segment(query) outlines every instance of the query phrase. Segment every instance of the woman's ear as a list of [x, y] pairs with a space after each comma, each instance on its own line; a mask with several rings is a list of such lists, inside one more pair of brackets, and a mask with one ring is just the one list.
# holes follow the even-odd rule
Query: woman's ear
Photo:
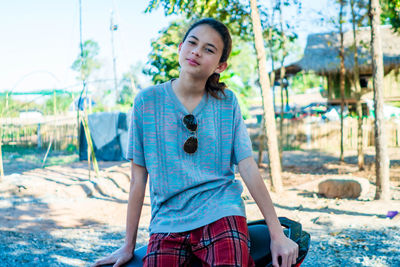
[[220, 62], [217, 68], [214, 72], [219, 74], [223, 72], [228, 66], [227, 62], [222, 62], [221, 64]]
[[181, 42], [178, 47], [178, 52], [182, 51], [181, 50], [182, 44], [184, 43]]

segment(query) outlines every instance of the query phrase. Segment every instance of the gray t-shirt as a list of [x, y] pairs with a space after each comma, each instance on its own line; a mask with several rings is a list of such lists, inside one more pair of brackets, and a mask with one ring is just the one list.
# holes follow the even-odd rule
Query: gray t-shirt
[[149, 176], [152, 216], [149, 229], [150, 233], [165, 233], [189, 231], [211, 223], [225, 216], [245, 216], [245, 210], [241, 195], [243, 188], [241, 182], [235, 179], [234, 172], [234, 165], [246, 158], [252, 156], [252, 148], [250, 139], [236, 98], [232, 91], [225, 89], [226, 97], [220, 100], [206, 94], [192, 113], [196, 118], [198, 125], [197, 135], [198, 141], [198, 150], [193, 154], [187, 154], [183, 149], [183, 144], [191, 134], [182, 121], [183, 117], [189, 113], [176, 96], [169, 81], [160, 85], [152, 86], [139, 92], [135, 99], [130, 123], [127, 159], [133, 159], [134, 163], [146, 167]]

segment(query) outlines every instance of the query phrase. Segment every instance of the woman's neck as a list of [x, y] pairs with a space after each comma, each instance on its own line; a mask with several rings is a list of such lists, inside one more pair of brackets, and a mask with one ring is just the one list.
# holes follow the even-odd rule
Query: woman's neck
[[182, 73], [181, 73], [178, 79], [177, 79], [173, 82], [173, 86], [172, 86], [175, 93], [176, 94], [183, 98], [193, 98], [202, 97], [205, 92], [205, 88], [206, 80], [193, 79], [193, 78], [189, 76]]

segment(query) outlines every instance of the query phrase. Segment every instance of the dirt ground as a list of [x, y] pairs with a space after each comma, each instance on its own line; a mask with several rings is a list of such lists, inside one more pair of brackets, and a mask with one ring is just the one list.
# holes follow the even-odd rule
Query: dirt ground
[[[22, 165], [18, 170], [18, 164], [14, 162], [10, 171], [5, 164], [6, 177], [0, 183], [0, 242], [4, 244], [0, 248], [0, 259], [5, 266], [28, 265], [34, 264], [41, 266], [85, 266], [117, 248], [123, 242], [130, 175], [129, 162], [100, 162], [100, 178], [95, 177], [94, 171], [88, 178], [87, 162], [76, 162], [67, 165], [30, 169]], [[358, 172], [355, 152], [347, 152], [344, 163], [339, 163], [337, 155], [313, 151], [298, 151], [284, 152], [283, 161], [283, 177], [285, 192], [281, 194], [271, 193], [278, 215], [287, 217], [302, 223], [304, 229], [312, 234], [312, 241], [310, 251], [303, 266], [314, 266], [322, 264], [329, 266], [400, 266], [400, 262], [395, 255], [400, 255], [400, 239], [397, 234], [400, 228], [400, 220], [396, 218], [392, 220], [386, 217], [388, 211], [400, 211], [400, 149], [390, 149], [392, 191], [392, 200], [388, 202], [374, 201], [375, 185], [374, 157], [372, 149], [366, 153], [366, 170]], [[351, 200], [329, 199], [318, 196], [316, 189], [319, 182], [327, 178], [348, 178], [357, 177], [367, 178], [370, 182], [369, 190], [361, 199]], [[148, 239], [147, 229], [150, 218], [150, 199], [147, 191], [141, 218], [138, 245], [144, 245]], [[243, 194], [245, 201], [248, 220], [255, 220], [263, 217], [246, 189]], [[266, 179], [266, 185], [270, 187], [266, 168], [260, 168], [261, 173]]]

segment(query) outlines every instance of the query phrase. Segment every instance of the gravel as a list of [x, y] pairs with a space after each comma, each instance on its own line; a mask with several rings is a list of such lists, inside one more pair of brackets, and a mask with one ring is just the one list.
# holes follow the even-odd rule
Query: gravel
[[309, 231], [312, 237], [310, 249], [308, 254], [302, 266], [391, 266], [400, 266], [400, 242], [399, 227], [394, 227], [375, 229], [366, 227], [362, 229], [349, 228], [343, 229], [337, 229], [328, 233], [322, 232]]
[[[119, 169], [121, 178], [115, 172], [107, 172], [115, 183], [111, 183], [108, 179], [104, 180], [105, 185], [99, 183], [103, 189], [102, 194], [96, 193], [95, 188], [90, 187], [94, 193], [89, 195], [84, 189], [90, 184], [81, 180], [86, 176], [84, 162], [77, 166], [39, 169], [23, 175], [9, 176], [0, 184], [0, 266], [87, 266], [117, 249], [123, 244], [125, 231], [122, 225], [125, 220], [128, 179], [121, 173], [129, 173], [129, 166], [122, 165]], [[291, 218], [302, 223], [304, 229], [311, 234], [311, 244], [309, 252], [302, 266], [400, 266], [400, 220], [384, 218], [388, 210], [400, 211], [400, 186], [392, 187], [393, 199], [389, 204], [372, 201], [373, 195], [366, 200], [332, 200], [319, 198], [312, 189], [303, 186], [314, 182], [326, 175], [338, 177], [344, 174], [369, 178], [373, 176], [373, 171], [355, 172], [353, 164], [340, 164], [330, 158], [325, 159], [323, 155], [301, 152], [292, 152], [286, 156], [286, 168], [284, 173], [285, 185], [288, 189], [284, 195], [271, 194], [279, 215]], [[259, 210], [250, 197], [246, 202], [246, 211], [250, 220], [261, 218]], [[146, 224], [141, 224], [138, 234], [137, 247], [145, 245], [149, 239]], [[400, 182], [400, 164], [391, 167], [391, 176]], [[142, 216], [148, 221], [150, 216], [149, 199], [146, 197]], [[58, 221], [69, 218], [69, 223], [82, 226], [71, 227], [61, 226]], [[117, 220], [120, 224], [106, 223]], [[400, 163], [400, 154], [395, 159]]]
[[[124, 230], [118, 227], [100, 226], [95, 226], [90, 228], [68, 229], [61, 229], [50, 232], [22, 233], [24, 232], [0, 230], [0, 266], [73, 266], [88, 266], [96, 260], [114, 251], [123, 243], [124, 237]], [[141, 228], [139, 231], [138, 246], [145, 245], [148, 239], [148, 230]]]
[[[0, 231], [0, 258], [1, 266], [88, 266], [96, 260], [112, 252], [122, 244], [124, 239], [124, 231], [121, 227], [95, 226], [90, 228], [70, 229], [62, 229], [51, 232], [24, 233], [15, 231]], [[308, 255], [301, 266], [400, 266], [400, 244], [399, 227], [394, 227], [375, 229], [366, 227], [362, 229], [349, 228], [330, 231], [315, 231], [306, 229], [312, 236], [311, 246]], [[146, 244], [148, 237], [147, 229], [142, 228], [139, 230], [138, 247]]]

